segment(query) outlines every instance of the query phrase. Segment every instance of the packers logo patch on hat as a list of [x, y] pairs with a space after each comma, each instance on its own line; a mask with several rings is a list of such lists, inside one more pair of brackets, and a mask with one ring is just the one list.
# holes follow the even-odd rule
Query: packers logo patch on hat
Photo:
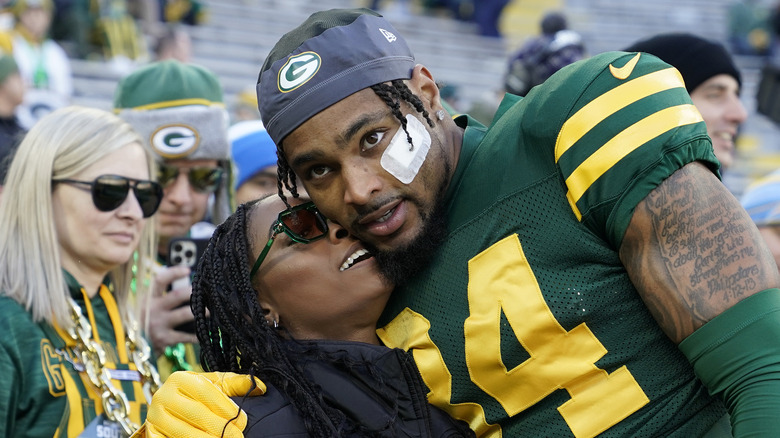
[[279, 70], [278, 81], [279, 90], [284, 93], [292, 91], [304, 84], [309, 80], [318, 72], [322, 62], [320, 57], [317, 53], [309, 51], [290, 57], [283, 67]]
[[391, 24], [375, 12], [368, 9], [332, 9], [314, 13], [305, 22], [282, 37], [265, 59], [256, 88], [261, 118], [269, 134], [276, 144], [281, 144], [285, 137], [312, 116], [352, 94], [376, 84], [397, 80], [410, 79], [415, 65], [414, 57], [403, 38]]
[[153, 149], [162, 157], [171, 159], [187, 156], [197, 149], [200, 142], [200, 137], [195, 129], [183, 124], [167, 125], [160, 128], [151, 135], [150, 142]]

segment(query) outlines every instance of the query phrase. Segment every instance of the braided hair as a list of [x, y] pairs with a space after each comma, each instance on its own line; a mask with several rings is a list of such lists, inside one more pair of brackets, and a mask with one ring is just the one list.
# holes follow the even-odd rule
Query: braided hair
[[[376, 84], [370, 87], [386, 104], [391, 110], [393, 114], [400, 123], [402, 128], [406, 134], [408, 143], [413, 146], [412, 138], [407, 129], [407, 121], [401, 110], [401, 101], [405, 102], [424, 117], [430, 127], [434, 127], [434, 124], [419, 97], [414, 94], [407, 86], [403, 80], [393, 80], [390, 84], [384, 83]], [[278, 142], [277, 149], [278, 162], [277, 171], [278, 181], [277, 179], [278, 194], [289, 209], [290, 205], [284, 192], [285, 189], [291, 193], [295, 199], [298, 197], [297, 184], [297, 179], [288, 162], [282, 146], [282, 142]]]
[[[237, 211], [216, 229], [198, 267], [193, 284], [192, 306], [196, 319], [196, 332], [201, 345], [201, 358], [205, 368], [211, 371], [226, 371], [261, 376], [263, 380], [278, 387], [281, 392], [286, 393], [303, 418], [307, 429], [312, 436], [333, 436], [332, 424], [340, 424], [345, 420], [333, 412], [327, 412], [315, 386], [303, 374], [295, 359], [301, 352], [293, 348], [294, 343], [285, 340], [277, 330], [263, 323], [267, 311], [260, 307], [257, 293], [252, 286], [249, 271], [249, 265], [252, 255], [247, 235], [248, 215], [256, 201], [238, 207]], [[206, 308], [210, 313], [210, 317], [206, 318]]]
[[285, 335], [284, 329], [271, 326], [264, 322], [268, 311], [260, 306], [257, 292], [252, 286], [249, 267], [254, 258], [248, 237], [249, 217], [258, 200], [239, 206], [236, 212], [216, 228], [194, 276], [191, 304], [195, 317], [196, 331], [201, 347], [201, 362], [206, 370], [240, 373], [258, 377], [275, 387], [288, 398], [300, 415], [310, 436], [315, 437], [352, 436], [368, 436], [364, 426], [356, 423], [341, 411], [324, 401], [319, 387], [306, 376], [301, 365], [304, 359], [326, 361], [340, 368], [371, 367], [371, 365], [328, 356], [309, 343], [298, 342]]

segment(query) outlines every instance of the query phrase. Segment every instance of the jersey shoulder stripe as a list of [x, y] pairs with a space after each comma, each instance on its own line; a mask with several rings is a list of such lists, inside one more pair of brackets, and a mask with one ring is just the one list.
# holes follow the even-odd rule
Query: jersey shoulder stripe
[[545, 128], [556, 133], [554, 138], [547, 138], [554, 150], [554, 160], [564, 185], [571, 210], [577, 219], [618, 246], [628, 222], [624, 216], [631, 216], [636, 203], [673, 172], [691, 161], [700, 160], [711, 163], [712, 169], [717, 166], [701, 115], [693, 105], [679, 72], [656, 57], [645, 53], [607, 52], [564, 68], [542, 85], [536, 93], [529, 93], [525, 105], [537, 114], [556, 115]]
[[686, 104], [663, 109], [656, 112], [633, 124], [607, 141], [594, 153], [573, 170], [566, 180], [566, 184], [568, 188], [567, 197], [574, 212], [578, 219], [582, 217], [577, 204], [585, 192], [605, 173], [632, 152], [641, 146], [648, 143], [660, 134], [681, 126], [701, 122], [702, 117], [692, 104]]
[[668, 68], [648, 74], [624, 83], [608, 91], [589, 102], [566, 121], [559, 134], [555, 149], [556, 161], [588, 132], [609, 116], [631, 104], [650, 95], [673, 88], [684, 87], [683, 80], [678, 71], [672, 68]]

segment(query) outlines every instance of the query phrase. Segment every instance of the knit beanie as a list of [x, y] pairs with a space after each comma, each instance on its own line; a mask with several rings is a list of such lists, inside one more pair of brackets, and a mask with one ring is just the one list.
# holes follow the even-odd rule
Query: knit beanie
[[130, 123], [146, 142], [158, 161], [181, 159], [193, 160], [208, 159], [218, 160], [223, 167], [226, 175], [216, 193], [216, 212], [211, 219], [220, 223], [230, 214], [231, 156], [227, 133], [229, 116], [224, 104], [221, 84], [216, 76], [206, 68], [170, 59], [149, 64], [138, 69], [120, 81], [114, 94], [114, 110], [121, 118]]
[[679, 70], [685, 82], [685, 87], [690, 93], [703, 82], [716, 75], [725, 74], [732, 76], [742, 88], [742, 78], [728, 51], [722, 44], [687, 33], [670, 33], [655, 36], [635, 43], [623, 50], [627, 52], [645, 52], [656, 56], [666, 63]]
[[780, 169], [759, 180], [749, 186], [746, 190], [741, 198], [741, 203], [752, 219], [758, 226], [767, 225], [780, 225]]
[[261, 117], [272, 139], [278, 144], [292, 131], [313, 116], [331, 105], [356, 92], [376, 84], [398, 79], [409, 79], [414, 66], [414, 57], [406, 43], [393, 26], [378, 14], [368, 9], [333, 9], [314, 13], [305, 22], [282, 37], [273, 48], [263, 64], [258, 80], [257, 92]]
[[0, 57], [0, 83], [3, 83], [11, 74], [19, 72], [18, 66], [13, 56], [8, 54], [2, 54]]
[[690, 93], [707, 80], [719, 74], [727, 74], [734, 77], [741, 88], [741, 75], [730, 55], [722, 44], [687, 33], [670, 33], [659, 35], [639, 41], [623, 50], [627, 52], [645, 52], [655, 56], [679, 70], [683, 78], [688, 92]]
[[234, 187], [236, 190], [243, 184], [261, 170], [277, 163], [276, 146], [267, 132], [261, 120], [250, 120], [236, 123], [229, 128], [228, 133], [234, 163], [237, 169]]

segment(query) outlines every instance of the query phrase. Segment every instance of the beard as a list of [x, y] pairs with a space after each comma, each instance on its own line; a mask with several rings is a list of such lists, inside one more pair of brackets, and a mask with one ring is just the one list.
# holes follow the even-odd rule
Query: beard
[[438, 201], [430, 215], [423, 217], [424, 224], [421, 232], [414, 240], [403, 246], [389, 251], [380, 251], [374, 248], [370, 249], [376, 259], [381, 275], [391, 284], [397, 287], [403, 286], [413, 277], [424, 269], [430, 262], [432, 258], [447, 236], [447, 221], [442, 202]]
[[[424, 269], [428, 266], [436, 252], [445, 240], [448, 234], [448, 223], [445, 205], [445, 197], [449, 181], [445, 179], [438, 188], [433, 207], [428, 214], [421, 214], [422, 230], [412, 241], [400, 247], [390, 250], [379, 250], [375, 247], [369, 248], [376, 260], [381, 274], [387, 282], [396, 287], [403, 286]], [[446, 174], [449, 174], [449, 165], [445, 161]]]

